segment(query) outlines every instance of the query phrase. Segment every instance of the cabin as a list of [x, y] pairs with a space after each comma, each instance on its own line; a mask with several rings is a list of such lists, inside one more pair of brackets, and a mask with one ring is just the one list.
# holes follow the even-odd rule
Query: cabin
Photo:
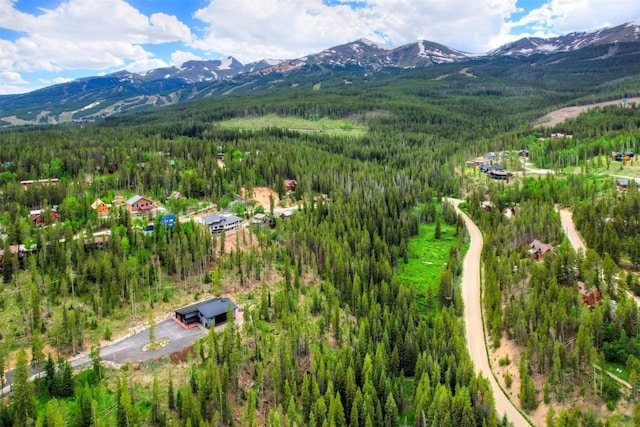
[[525, 149], [520, 149], [522, 150], [518, 150], [518, 156], [523, 157], [529, 157], [529, 151]]
[[101, 199], [97, 199], [92, 203], [91, 208], [96, 211], [99, 217], [104, 217], [108, 216], [110, 209], [111, 205], [104, 203]]
[[[46, 211], [42, 209], [38, 209], [36, 210], [31, 210], [29, 214], [29, 218], [34, 222], [37, 227], [42, 224], [44, 218], [42, 216]], [[58, 217], [58, 206], [55, 204], [49, 212], [51, 222], [57, 221]]]
[[542, 261], [547, 253], [553, 252], [554, 248], [553, 245], [540, 242], [537, 238], [529, 245], [530, 249], [527, 252], [527, 258], [537, 259], [538, 261]]
[[[629, 186], [630, 182], [630, 180], [625, 178], [620, 178], [616, 180], [617, 191], [619, 192], [623, 192], [627, 190]], [[640, 189], [640, 179], [636, 179], [631, 182], [635, 182], [636, 187]]]
[[297, 181], [292, 179], [286, 179], [288, 180], [284, 180], [284, 185], [286, 190], [289, 191], [295, 191], [297, 187]]
[[211, 234], [219, 234], [223, 232], [239, 229], [242, 219], [234, 215], [224, 216], [216, 214], [202, 217], [202, 223], [209, 228]]
[[25, 180], [19, 182], [24, 190], [33, 185], [54, 185], [58, 183], [60, 179], [56, 178], [48, 178], [50, 179], [30, 180]]
[[585, 283], [581, 281], [578, 281], [578, 289], [584, 303], [590, 306], [592, 306], [599, 302], [602, 299], [600, 291], [596, 288], [591, 289], [587, 289]]
[[[235, 304], [230, 298], [214, 298], [209, 300], [183, 307], [174, 311], [174, 319], [184, 327], [189, 328], [195, 327], [201, 325], [207, 328], [214, 327], [225, 323], [230, 320], [238, 320], [242, 319], [242, 315], [243, 309]], [[231, 319], [228, 318], [228, 311], [230, 308], [235, 316]]]
[[184, 198], [184, 195], [178, 191], [172, 191], [169, 196], [169, 199], [176, 199], [176, 200]]
[[155, 209], [155, 206], [151, 200], [146, 198], [139, 195], [135, 195], [129, 199], [125, 202], [127, 210], [132, 213], [140, 213], [147, 212], [151, 210]]

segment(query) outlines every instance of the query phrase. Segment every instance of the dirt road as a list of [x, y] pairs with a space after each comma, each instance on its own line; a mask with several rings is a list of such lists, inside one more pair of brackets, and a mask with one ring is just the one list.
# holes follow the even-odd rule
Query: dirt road
[[483, 238], [479, 229], [475, 224], [458, 206], [462, 201], [458, 199], [449, 199], [463, 218], [470, 237], [470, 247], [464, 259], [461, 285], [464, 304], [464, 315], [466, 336], [468, 349], [475, 367], [490, 382], [492, 389], [497, 411], [501, 418], [505, 413], [510, 422], [517, 427], [526, 427], [531, 425], [528, 421], [516, 408], [499, 386], [490, 368], [483, 326], [480, 292], [480, 263], [483, 244]]
[[[567, 209], [561, 209], [559, 210], [561, 221], [562, 226], [571, 244], [575, 251], [581, 249], [586, 253], [587, 248], [584, 242], [575, 227], [572, 217], [572, 212]], [[640, 307], [640, 298], [629, 291], [627, 291], [627, 295], [631, 298], [635, 300], [638, 306]]]

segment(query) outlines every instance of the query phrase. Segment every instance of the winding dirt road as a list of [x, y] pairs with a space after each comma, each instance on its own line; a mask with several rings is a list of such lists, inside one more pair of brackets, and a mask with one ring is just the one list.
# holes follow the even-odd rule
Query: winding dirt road
[[490, 368], [484, 333], [481, 305], [480, 276], [480, 269], [481, 253], [483, 245], [483, 238], [479, 229], [471, 219], [463, 212], [458, 207], [462, 200], [456, 199], [449, 199], [458, 213], [463, 218], [470, 237], [470, 247], [463, 261], [463, 270], [461, 283], [464, 306], [464, 315], [466, 336], [468, 349], [475, 367], [484, 377], [488, 379], [491, 385], [497, 411], [501, 418], [505, 413], [508, 419], [516, 427], [527, 427], [531, 425], [527, 419], [522, 415], [508, 398], [498, 384]]
[[[568, 209], [559, 209], [560, 217], [562, 226], [572, 246], [576, 252], [580, 249], [584, 252], [586, 252], [587, 248], [576, 228], [572, 218], [572, 212]], [[627, 290], [627, 294], [630, 298], [634, 299], [640, 308], [640, 298], [631, 292]]]

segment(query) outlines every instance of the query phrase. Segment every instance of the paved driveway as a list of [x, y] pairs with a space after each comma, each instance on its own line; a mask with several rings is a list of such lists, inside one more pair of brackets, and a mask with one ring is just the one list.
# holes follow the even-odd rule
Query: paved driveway
[[[201, 326], [190, 329], [185, 329], [172, 319], [166, 319], [156, 325], [155, 330], [156, 341], [165, 338], [169, 340], [168, 345], [152, 351], [143, 351], [143, 347], [149, 343], [149, 333], [148, 328], [128, 337], [105, 346], [100, 349], [101, 358], [105, 361], [121, 364], [128, 362], [142, 362], [155, 359], [183, 349], [191, 345], [199, 338], [206, 336], [209, 331]], [[91, 364], [88, 354], [69, 361], [74, 369], [82, 368]], [[5, 387], [0, 391], [0, 395], [4, 395], [10, 392], [13, 379], [13, 370], [5, 372]], [[31, 369], [32, 378], [39, 375], [43, 369]]]
[[[106, 361], [122, 364], [128, 362], [141, 362], [156, 359], [160, 357], [180, 350], [191, 345], [198, 339], [207, 335], [208, 330], [203, 327], [198, 327], [190, 329], [185, 329], [171, 318], [158, 323], [155, 327], [155, 334], [156, 340], [160, 340], [164, 338], [168, 339], [169, 343], [163, 347], [150, 351], [143, 351], [144, 346], [149, 343], [149, 331], [146, 329], [138, 333], [124, 339], [100, 348], [100, 352], [101, 358]], [[87, 355], [74, 360], [71, 363], [74, 368], [79, 368], [90, 364], [90, 360]]]

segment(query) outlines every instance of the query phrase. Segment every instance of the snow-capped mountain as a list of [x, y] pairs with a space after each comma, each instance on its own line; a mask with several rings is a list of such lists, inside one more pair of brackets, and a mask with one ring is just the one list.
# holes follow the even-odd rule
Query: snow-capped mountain
[[185, 62], [179, 67], [169, 67], [156, 69], [140, 74], [145, 80], [164, 79], [171, 79], [169, 78], [181, 79], [188, 83], [214, 81], [234, 76], [244, 71], [244, 65], [231, 56], [223, 59], [201, 61], [193, 60]]
[[539, 38], [524, 38], [502, 46], [488, 53], [489, 56], [513, 55], [529, 55], [537, 53], [565, 52], [581, 49], [589, 46], [596, 45], [614, 44], [618, 43], [640, 41], [640, 21], [634, 21], [614, 27], [605, 28], [589, 32], [576, 32], [565, 35], [547, 39]]
[[203, 61], [189, 61], [179, 66], [160, 68], [141, 73], [122, 71], [104, 76], [88, 77], [49, 87], [25, 94], [0, 96], [0, 125], [6, 117], [19, 124], [37, 123], [58, 123], [64, 120], [102, 117], [121, 112], [157, 107], [200, 97], [230, 93], [239, 88], [270, 87], [273, 81], [281, 81], [293, 73], [312, 73], [320, 75], [342, 70], [353, 74], [373, 72], [387, 68], [406, 69], [458, 63], [463, 67], [474, 67], [481, 63], [493, 62], [498, 67], [512, 67], [508, 70], [502, 69], [502, 75], [510, 78], [529, 80], [539, 78], [529, 67], [520, 67], [526, 62], [535, 63], [538, 68], [565, 61], [571, 52], [586, 52], [574, 55], [577, 61], [591, 61], [625, 56], [624, 63], [632, 63], [640, 54], [640, 20], [590, 32], [573, 33], [548, 39], [526, 38], [507, 44], [484, 55], [467, 54], [430, 41], [419, 41], [396, 47], [382, 45], [366, 39], [361, 39], [299, 58], [286, 60], [266, 59], [244, 65], [232, 57]]

